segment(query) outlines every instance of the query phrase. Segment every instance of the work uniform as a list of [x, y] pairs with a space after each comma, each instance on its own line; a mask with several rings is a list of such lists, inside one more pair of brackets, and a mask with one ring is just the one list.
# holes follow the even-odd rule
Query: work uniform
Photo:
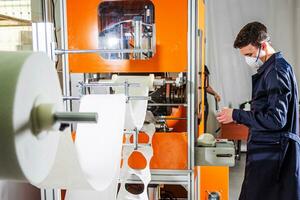
[[275, 53], [259, 68], [257, 73], [252, 78], [252, 96], [251, 111], [246, 111], [234, 109], [233, 114], [233, 120], [249, 127], [249, 136], [247, 144], [247, 153], [245, 175], [239, 200], [300, 200], [300, 143], [298, 123], [299, 123], [298, 89], [296, 79], [292, 68], [283, 57], [281, 53]]

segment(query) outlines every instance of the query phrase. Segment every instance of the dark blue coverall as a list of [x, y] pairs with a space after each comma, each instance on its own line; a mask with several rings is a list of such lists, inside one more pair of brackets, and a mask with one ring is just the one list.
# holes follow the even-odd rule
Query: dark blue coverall
[[300, 155], [299, 120], [299, 113], [298, 90], [296, 79], [292, 68], [283, 57], [280, 52], [274, 54], [259, 68], [257, 73], [252, 78], [252, 96], [251, 111], [246, 111], [234, 109], [233, 114], [233, 120], [249, 127], [249, 137], [247, 143], [247, 153], [245, 175], [239, 200], [300, 200]]

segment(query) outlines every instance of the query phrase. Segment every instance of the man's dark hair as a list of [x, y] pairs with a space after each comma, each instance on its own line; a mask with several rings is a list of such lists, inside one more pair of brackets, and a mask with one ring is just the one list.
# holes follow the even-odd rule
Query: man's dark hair
[[251, 22], [246, 25], [241, 29], [236, 38], [233, 46], [235, 47], [233, 48], [242, 48], [250, 44], [254, 45], [252, 46], [260, 47], [260, 43], [265, 40], [268, 40], [269, 37], [267, 33], [267, 29], [266, 26], [259, 22]]

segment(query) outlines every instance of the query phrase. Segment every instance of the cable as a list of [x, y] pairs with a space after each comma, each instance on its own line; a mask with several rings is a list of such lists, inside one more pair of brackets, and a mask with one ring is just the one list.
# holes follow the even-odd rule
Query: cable
[[[57, 29], [56, 24], [55, 9], [55, 4], [54, 0], [51, 0], [52, 8], [52, 14], [53, 20], [52, 18], [53, 22], [54, 30], [54, 35], [56, 44], [58, 44]], [[58, 68], [59, 58], [57, 55], [57, 60], [55, 64], [56, 71]]]

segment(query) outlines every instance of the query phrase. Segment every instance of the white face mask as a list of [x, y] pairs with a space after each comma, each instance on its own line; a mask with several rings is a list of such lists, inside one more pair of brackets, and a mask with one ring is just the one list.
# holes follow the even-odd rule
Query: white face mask
[[256, 57], [246, 56], [245, 55], [245, 60], [248, 65], [252, 68], [256, 70], [261, 66], [263, 65], [263, 63], [260, 59], [260, 58], [265, 56], [266, 54], [266, 52], [265, 51], [261, 51], [261, 49], [259, 49], [259, 51], [257, 53]]

